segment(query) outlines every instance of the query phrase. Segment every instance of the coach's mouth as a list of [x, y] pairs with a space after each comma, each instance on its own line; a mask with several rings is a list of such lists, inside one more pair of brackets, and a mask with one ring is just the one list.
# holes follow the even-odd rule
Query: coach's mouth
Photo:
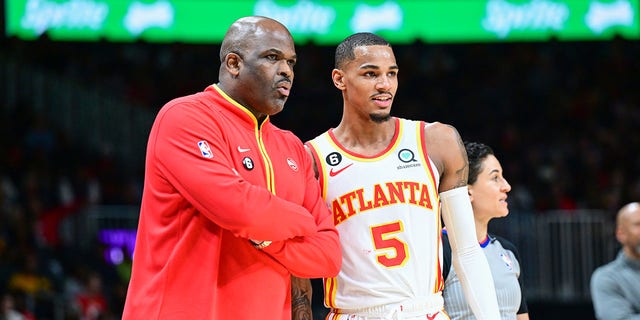
[[291, 84], [288, 80], [285, 80], [278, 82], [277, 87], [276, 87], [278, 92], [282, 95], [286, 97], [288, 97], [290, 94], [291, 88]]

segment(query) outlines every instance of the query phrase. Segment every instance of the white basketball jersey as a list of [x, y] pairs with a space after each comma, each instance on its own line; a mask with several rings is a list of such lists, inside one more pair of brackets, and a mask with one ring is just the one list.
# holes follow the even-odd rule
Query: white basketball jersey
[[440, 295], [442, 288], [441, 264], [442, 260], [438, 187], [439, 175], [433, 163], [429, 158], [424, 140], [424, 122], [396, 118], [396, 132], [388, 148], [376, 156], [368, 157], [349, 152], [338, 143], [330, 130], [308, 142], [318, 167], [323, 197], [333, 213], [334, 221], [340, 235], [343, 257], [341, 270], [337, 277], [324, 280], [325, 306], [336, 309], [357, 309]]

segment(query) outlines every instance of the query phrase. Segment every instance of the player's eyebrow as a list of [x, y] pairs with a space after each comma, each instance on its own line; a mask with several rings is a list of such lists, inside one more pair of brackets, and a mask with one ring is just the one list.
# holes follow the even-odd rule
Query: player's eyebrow
[[[378, 70], [382, 69], [377, 65], [373, 64], [367, 64], [360, 66], [359, 69], [373, 69]], [[396, 65], [392, 65], [394, 66], [390, 66], [389, 69], [396, 70], [400, 68]]]

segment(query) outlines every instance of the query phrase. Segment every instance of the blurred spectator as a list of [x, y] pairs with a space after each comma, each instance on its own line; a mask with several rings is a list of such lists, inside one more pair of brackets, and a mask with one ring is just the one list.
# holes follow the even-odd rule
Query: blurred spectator
[[79, 317], [78, 320], [92, 320], [105, 319], [108, 314], [107, 299], [103, 291], [103, 281], [100, 275], [96, 272], [89, 272], [84, 279], [82, 288], [80, 290], [75, 296], [72, 309], [76, 312]]
[[53, 308], [53, 299], [54, 289], [52, 285], [52, 280], [44, 273], [40, 269], [38, 256], [33, 252], [26, 252], [22, 258], [20, 267], [14, 272], [10, 276], [8, 280], [8, 289], [13, 292], [23, 294], [26, 302], [26, 309], [37, 317], [40, 316], [51, 315]]
[[37, 114], [32, 119], [33, 123], [30, 125], [25, 137], [25, 150], [29, 157], [41, 159], [45, 161], [51, 157], [56, 147], [56, 141], [55, 136], [49, 125], [48, 121], [41, 114]]
[[[0, 298], [0, 320], [27, 320], [28, 318], [16, 309], [15, 303], [15, 299], [13, 295], [9, 293], [4, 293]], [[28, 317], [31, 318], [33, 317]]]

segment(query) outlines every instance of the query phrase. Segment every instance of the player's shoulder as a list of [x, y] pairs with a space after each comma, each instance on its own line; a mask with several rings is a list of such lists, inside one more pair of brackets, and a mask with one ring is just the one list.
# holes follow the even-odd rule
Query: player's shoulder
[[329, 135], [330, 130], [328, 130], [308, 140], [304, 143], [308, 152], [311, 154], [311, 150], [315, 150], [316, 152], [321, 151], [318, 149], [323, 149], [322, 145], [328, 145], [330, 140], [331, 140], [330, 133]]
[[424, 141], [429, 151], [429, 155], [436, 164], [441, 161], [445, 161], [450, 155], [459, 153], [460, 147], [456, 148], [455, 146], [460, 146], [461, 140], [457, 130], [451, 125], [440, 122], [432, 122], [430, 123], [425, 123], [424, 128]]
[[430, 137], [436, 139], [453, 139], [457, 138], [458, 134], [457, 130], [454, 126], [447, 123], [437, 121], [435, 122], [424, 122], [424, 129], [425, 135], [428, 139]]

